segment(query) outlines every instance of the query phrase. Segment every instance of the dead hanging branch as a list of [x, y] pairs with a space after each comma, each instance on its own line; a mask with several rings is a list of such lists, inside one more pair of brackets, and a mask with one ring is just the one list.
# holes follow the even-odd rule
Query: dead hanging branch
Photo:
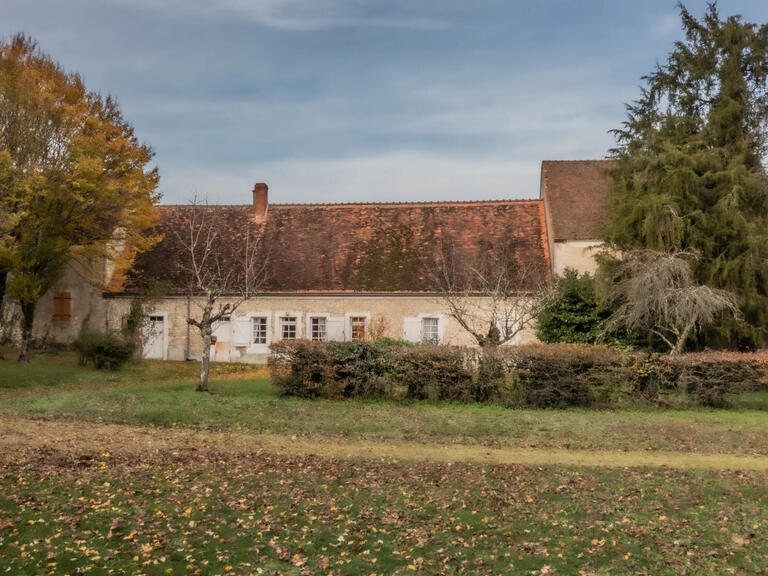
[[740, 313], [736, 296], [728, 291], [695, 284], [691, 263], [698, 257], [694, 252], [680, 251], [671, 253], [646, 250], [638, 250], [623, 254], [615, 264], [609, 278], [609, 296], [616, 310], [606, 321], [603, 328], [604, 335], [623, 328], [629, 331], [651, 332], [668, 346], [672, 354], [680, 353], [689, 337], [700, 329], [713, 323], [722, 315], [730, 315], [739, 319]]

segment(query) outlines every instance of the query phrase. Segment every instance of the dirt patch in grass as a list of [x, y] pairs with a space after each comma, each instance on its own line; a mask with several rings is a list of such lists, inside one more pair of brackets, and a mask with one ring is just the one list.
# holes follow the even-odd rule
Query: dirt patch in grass
[[204, 431], [53, 421], [6, 418], [0, 425], [0, 445], [4, 450], [49, 449], [76, 454], [95, 451], [134, 455], [167, 452], [183, 454], [215, 453], [232, 457], [260, 451], [299, 456], [318, 456], [350, 460], [397, 460], [453, 463], [460, 462], [483, 464], [521, 464], [531, 466], [555, 465], [589, 467], [668, 467], [680, 469], [739, 470], [768, 471], [768, 457], [725, 454], [705, 454], [681, 452], [602, 451], [518, 448], [493, 448], [474, 445], [375, 441], [321, 438], [240, 432]]

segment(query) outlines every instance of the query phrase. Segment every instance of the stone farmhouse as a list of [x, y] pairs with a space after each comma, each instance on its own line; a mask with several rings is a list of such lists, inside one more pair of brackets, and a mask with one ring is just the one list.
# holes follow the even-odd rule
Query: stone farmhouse
[[[265, 362], [271, 343], [283, 339], [361, 340], [379, 336], [468, 346], [472, 342], [425, 279], [419, 263], [431, 257], [442, 244], [449, 241], [462, 258], [472, 262], [500, 245], [513, 246], [515, 260], [524, 268], [536, 270], [539, 282], [547, 282], [567, 268], [594, 271], [593, 248], [598, 245], [605, 197], [610, 186], [609, 161], [543, 161], [539, 199], [489, 201], [327, 204], [269, 204], [267, 185], [255, 185], [252, 205], [216, 206], [227, 225], [219, 236], [236, 241], [238, 230], [256, 221], [262, 228], [262, 241], [269, 249], [267, 283], [261, 294], [243, 303], [228, 320], [216, 325], [212, 359], [222, 361]], [[164, 280], [171, 289], [152, 303], [143, 355], [149, 358], [180, 360], [200, 357], [202, 344], [198, 332], [187, 325], [188, 316], [197, 312], [198, 301], [174, 286], [173, 278], [179, 273], [181, 256], [170, 240], [174, 226], [178, 226], [180, 206], [162, 205], [159, 229], [164, 238], [150, 250], [139, 255], [123, 279], [114, 278], [109, 260], [95, 267], [102, 284], [92, 282], [93, 265], [86, 274], [76, 263], [39, 303], [33, 328], [35, 338], [55, 343], [73, 342], [84, 325], [119, 329], [143, 281]], [[521, 331], [511, 344], [536, 340], [532, 330]]]

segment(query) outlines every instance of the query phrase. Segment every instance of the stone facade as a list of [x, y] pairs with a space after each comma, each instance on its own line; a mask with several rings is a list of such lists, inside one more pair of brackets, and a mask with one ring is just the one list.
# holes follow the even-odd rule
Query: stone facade
[[[325, 318], [328, 340], [352, 340], [352, 319], [365, 318], [365, 339], [385, 337], [421, 341], [420, 326], [424, 318], [437, 319], [439, 343], [454, 345], [473, 345], [473, 339], [448, 314], [442, 301], [437, 296], [351, 295], [302, 295], [298, 296], [264, 296], [249, 300], [240, 305], [227, 324], [216, 326], [214, 333], [218, 339], [211, 358], [239, 362], [266, 362], [269, 344], [282, 339], [281, 318], [296, 318], [296, 338], [311, 338], [311, 318]], [[196, 328], [187, 326], [188, 312], [194, 317], [199, 317], [200, 300], [172, 297], [153, 302], [147, 315], [162, 317], [162, 329], [146, 335], [149, 339], [160, 338], [163, 344], [162, 358], [170, 360], [198, 359], [202, 352], [202, 341]], [[132, 300], [128, 297], [112, 297], [104, 300], [106, 327], [119, 328], [128, 312]], [[253, 342], [253, 318], [266, 318], [266, 341], [262, 344]], [[518, 334], [510, 344], [517, 344], [535, 341], [533, 330], [525, 329]]]

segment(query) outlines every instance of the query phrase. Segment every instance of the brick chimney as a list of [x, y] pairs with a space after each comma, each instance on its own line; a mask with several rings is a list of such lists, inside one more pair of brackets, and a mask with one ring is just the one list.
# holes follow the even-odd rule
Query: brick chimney
[[253, 190], [253, 199], [254, 215], [257, 219], [262, 220], [266, 218], [268, 206], [268, 185], [265, 183], [255, 183]]

